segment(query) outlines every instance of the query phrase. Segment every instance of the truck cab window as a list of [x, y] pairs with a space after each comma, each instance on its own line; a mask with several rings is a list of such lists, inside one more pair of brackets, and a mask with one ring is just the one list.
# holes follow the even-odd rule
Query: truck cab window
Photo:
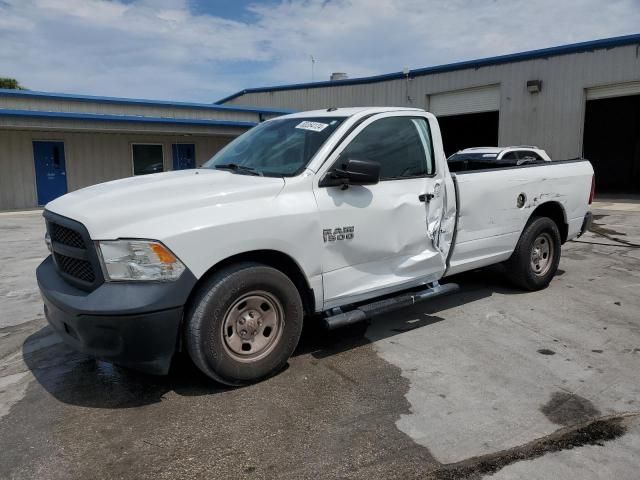
[[367, 126], [343, 151], [340, 157], [343, 161], [349, 159], [366, 160], [379, 162], [381, 166], [380, 180], [390, 180], [417, 177], [434, 174], [431, 138], [428, 125], [425, 118], [395, 117], [390, 117], [378, 120]]

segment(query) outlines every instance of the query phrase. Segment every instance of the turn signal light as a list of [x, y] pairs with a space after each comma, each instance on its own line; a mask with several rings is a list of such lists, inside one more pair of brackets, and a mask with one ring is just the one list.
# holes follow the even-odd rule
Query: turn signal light
[[175, 256], [163, 245], [159, 243], [150, 243], [149, 246], [154, 252], [162, 263], [171, 264], [175, 263], [177, 260]]

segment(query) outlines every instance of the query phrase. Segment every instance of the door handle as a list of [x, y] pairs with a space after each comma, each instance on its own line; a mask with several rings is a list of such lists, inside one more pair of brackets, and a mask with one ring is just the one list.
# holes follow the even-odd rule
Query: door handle
[[420, 194], [418, 197], [419, 201], [422, 202], [429, 203], [434, 196], [434, 194], [432, 193], [426, 193], [424, 194]]

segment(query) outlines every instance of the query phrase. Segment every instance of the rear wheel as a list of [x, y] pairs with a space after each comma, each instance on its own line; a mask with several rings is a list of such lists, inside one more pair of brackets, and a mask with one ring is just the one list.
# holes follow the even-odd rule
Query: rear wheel
[[262, 264], [245, 262], [221, 270], [204, 283], [193, 300], [186, 316], [185, 341], [190, 357], [203, 372], [215, 380], [230, 385], [241, 385], [255, 382], [272, 375], [282, 369], [297, 345], [302, 330], [303, 312], [302, 303], [297, 288], [287, 276], [278, 270]]
[[557, 271], [561, 250], [561, 237], [556, 223], [548, 217], [538, 217], [531, 220], [525, 228], [511, 257], [505, 264], [509, 278], [516, 285], [521, 288], [532, 291], [546, 288]]

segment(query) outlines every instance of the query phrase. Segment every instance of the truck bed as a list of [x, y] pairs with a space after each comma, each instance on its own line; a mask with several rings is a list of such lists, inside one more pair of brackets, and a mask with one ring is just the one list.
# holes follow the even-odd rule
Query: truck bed
[[449, 263], [448, 275], [500, 262], [508, 259], [514, 249], [524, 227], [534, 210], [545, 203], [554, 202], [562, 207], [565, 222], [568, 226], [565, 240], [570, 240], [579, 234], [588, 206], [593, 170], [590, 163], [584, 159], [573, 159], [506, 167], [464, 171], [452, 174], [455, 178], [457, 202], [457, 231]]

